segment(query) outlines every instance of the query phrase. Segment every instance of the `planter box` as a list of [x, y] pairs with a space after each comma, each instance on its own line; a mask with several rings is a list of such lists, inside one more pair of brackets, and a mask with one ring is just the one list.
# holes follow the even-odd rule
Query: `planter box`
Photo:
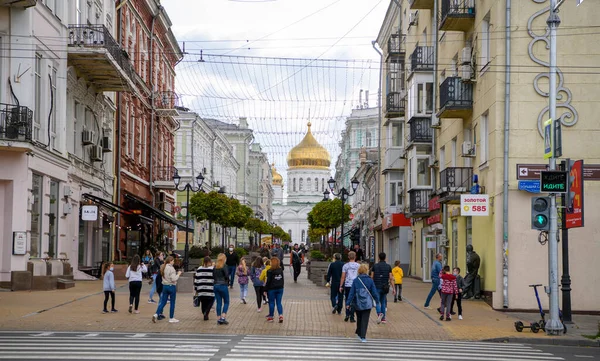
[[[127, 280], [126, 276], [125, 278], [126, 271], [129, 265], [127, 264], [114, 264], [114, 270], [113, 272], [115, 280]], [[101, 274], [100, 276], [100, 280], [102, 278]]]
[[314, 261], [312, 260], [307, 263], [306, 267], [309, 280], [310, 280], [318, 286], [323, 286], [326, 284], [326, 280], [325, 280], [329, 266], [330, 262], [324, 261]]

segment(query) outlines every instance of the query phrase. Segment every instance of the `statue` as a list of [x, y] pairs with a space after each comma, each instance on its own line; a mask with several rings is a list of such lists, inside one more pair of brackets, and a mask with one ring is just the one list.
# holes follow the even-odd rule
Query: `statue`
[[467, 255], [466, 259], [467, 265], [467, 273], [464, 278], [463, 299], [468, 299], [474, 296], [477, 298], [479, 298], [480, 289], [478, 277], [478, 270], [480, 266], [480, 258], [478, 254], [474, 251], [472, 245], [467, 245]]

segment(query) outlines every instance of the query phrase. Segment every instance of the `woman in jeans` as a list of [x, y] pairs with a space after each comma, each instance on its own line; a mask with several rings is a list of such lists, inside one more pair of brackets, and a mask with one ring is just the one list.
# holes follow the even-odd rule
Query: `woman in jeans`
[[129, 292], [130, 290], [129, 305], [130, 303], [128, 310], [131, 314], [135, 305], [135, 313], [139, 315], [138, 306], [139, 308], [140, 293], [142, 288], [142, 284], [143, 274], [147, 272], [147, 267], [143, 264], [141, 264], [139, 255], [135, 255], [133, 258], [131, 263], [126, 272], [126, 277], [129, 281]]
[[173, 264], [174, 264], [174, 257], [168, 256], [161, 268], [161, 272], [163, 288], [156, 313], [152, 317], [152, 321], [155, 323], [159, 318], [159, 314], [161, 316], [168, 299], [170, 299], [170, 323], [176, 323], [180, 321], [174, 318], [176, 295], [176, 285], [182, 271], [175, 271]]
[[214, 290], [216, 302], [216, 312], [218, 317], [217, 324], [220, 325], [226, 325], [230, 323], [226, 320], [226, 316], [229, 306], [229, 291], [228, 287], [229, 283], [229, 277], [228, 270], [226, 266], [226, 255], [222, 253], [218, 255], [214, 272]]
[[264, 268], [263, 261], [261, 257], [257, 257], [252, 266], [250, 270], [250, 277], [253, 283], [256, 295], [257, 308], [257, 312], [261, 312], [262, 303], [264, 295], [263, 296], [264, 290], [264, 282], [260, 281], [260, 276]]
[[277, 305], [277, 309], [279, 316], [279, 323], [283, 323], [283, 315], [282, 298], [284, 290], [284, 273], [280, 265], [280, 261], [278, 257], [273, 257], [271, 260], [271, 268], [267, 272], [267, 278], [265, 288], [268, 292], [269, 306], [269, 314], [267, 317], [267, 322], [273, 322], [274, 318], [274, 312], [275, 304]]
[[148, 303], [156, 303], [153, 298], [155, 292], [157, 292], [160, 300], [161, 290], [158, 290], [157, 279], [160, 275], [160, 269], [164, 259], [164, 253], [160, 251], [156, 253], [156, 257], [154, 258], [152, 263], [150, 267], [150, 271], [152, 282], [152, 286], [149, 295]]
[[358, 275], [354, 280], [347, 299], [347, 309], [353, 304], [357, 317], [356, 334], [361, 341], [362, 342], [366, 342], [366, 335], [371, 309], [375, 306], [379, 307], [379, 294], [372, 279], [367, 274], [369, 270], [368, 264], [362, 263], [358, 269]]
[[209, 314], [215, 299], [214, 290], [214, 268], [211, 257], [207, 256], [203, 259], [203, 263], [196, 271], [194, 279], [194, 285], [196, 294], [200, 299], [202, 313], [205, 321], [209, 320]]
[[247, 304], [246, 299], [248, 292], [249, 274], [245, 259], [242, 259], [237, 269], [238, 282], [240, 286], [240, 303]]

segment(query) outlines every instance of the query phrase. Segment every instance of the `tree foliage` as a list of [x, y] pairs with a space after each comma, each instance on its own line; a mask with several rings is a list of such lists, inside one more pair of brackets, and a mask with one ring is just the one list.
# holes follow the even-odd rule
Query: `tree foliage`
[[231, 210], [230, 201], [228, 197], [215, 191], [208, 193], [198, 192], [190, 198], [190, 203], [188, 206], [188, 210], [193, 217], [198, 221], [206, 221], [223, 225], [227, 222]]
[[[323, 229], [327, 230], [341, 225], [342, 221], [342, 204], [340, 198], [329, 201], [322, 201], [316, 204], [309, 213], [307, 219], [310, 226], [314, 232], [317, 230]], [[343, 217], [344, 224], [350, 220], [351, 206], [345, 203]]]

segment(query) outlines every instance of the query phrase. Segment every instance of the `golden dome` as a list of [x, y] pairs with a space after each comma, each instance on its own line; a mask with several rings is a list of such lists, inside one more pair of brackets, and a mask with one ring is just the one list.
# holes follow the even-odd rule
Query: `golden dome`
[[287, 161], [289, 169], [300, 168], [329, 169], [330, 163], [330, 156], [328, 151], [322, 146], [318, 142], [311, 133], [311, 123], [307, 123], [308, 130], [303, 140], [288, 153]]
[[281, 175], [276, 171], [275, 165], [273, 162], [272, 167], [272, 184], [275, 185], [283, 185], [283, 179]]

